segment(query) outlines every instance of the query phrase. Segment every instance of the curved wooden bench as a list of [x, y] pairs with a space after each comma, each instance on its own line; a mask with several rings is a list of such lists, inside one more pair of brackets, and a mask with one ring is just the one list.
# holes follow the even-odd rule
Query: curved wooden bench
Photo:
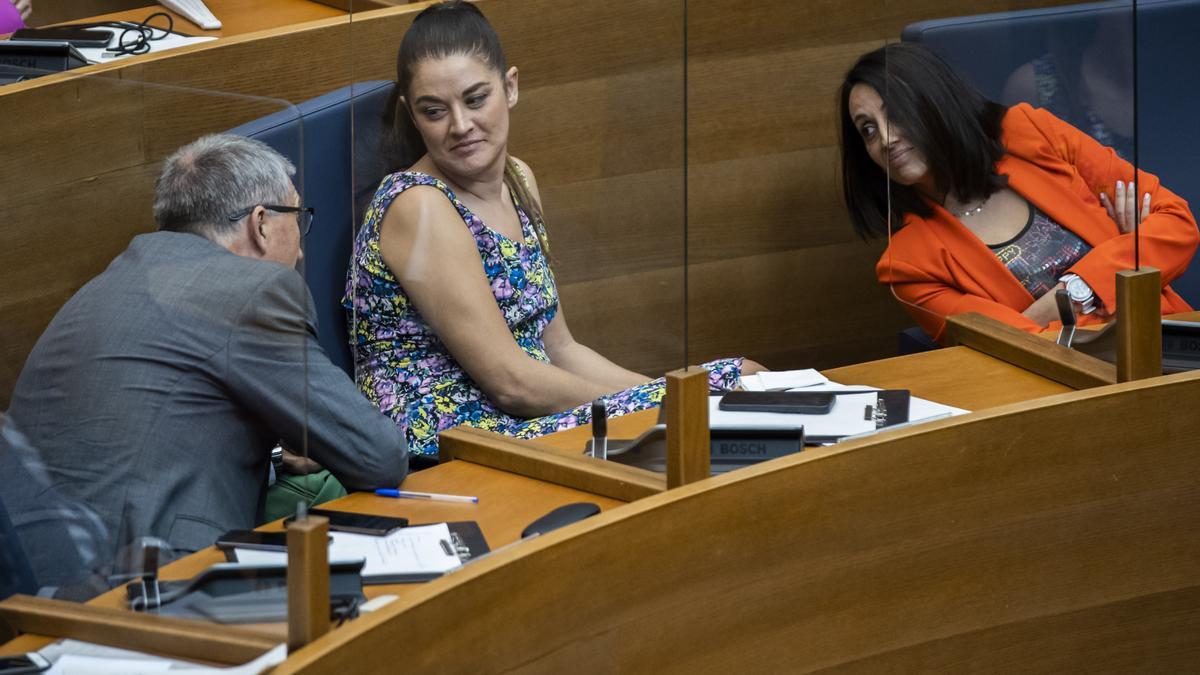
[[909, 671], [933, 669], [1054, 672], [1066, 670], [1173, 672], [1193, 667], [1200, 642], [1200, 543], [1194, 532], [1200, 512], [1200, 419], [1178, 403], [1200, 399], [1200, 372], [1057, 395], [812, 451], [641, 499], [469, 566], [296, 652], [276, 673], [382, 672], [402, 668], [417, 672], [574, 671]]

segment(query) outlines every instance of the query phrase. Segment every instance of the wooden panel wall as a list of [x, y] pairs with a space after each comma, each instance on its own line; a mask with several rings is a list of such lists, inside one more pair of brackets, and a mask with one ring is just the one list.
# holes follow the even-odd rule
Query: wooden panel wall
[[27, 22], [31, 26], [41, 26], [78, 20], [82, 18], [147, 6], [153, 3], [148, 0], [34, 0], [34, 9]]
[[[853, 56], [895, 36], [909, 20], [1043, 3], [952, 0], [906, 3], [903, 9], [875, 0], [812, 3], [691, 0], [687, 6], [688, 49], [689, 311], [684, 314], [683, 81], [684, 6], [682, 0], [580, 0], [567, 7], [555, 0], [480, 0], [521, 72], [521, 102], [514, 113], [511, 150], [534, 166], [542, 188], [565, 311], [578, 338], [626, 366], [656, 375], [690, 361], [742, 353], [776, 367], [837, 365], [892, 353], [896, 330], [909, 322], [875, 283], [871, 267], [881, 247], [854, 241], [838, 198], [833, 129], [834, 89]], [[0, 236], [0, 410], [5, 406], [26, 354], [60, 305], [125, 247], [132, 236], [150, 230], [152, 182], [165, 155], [202, 133], [224, 130], [354, 81], [393, 77], [395, 49], [419, 4], [230, 38], [134, 62], [93, 67], [89, 77], [64, 74], [4, 87], [0, 96], [0, 207], [6, 218]]]

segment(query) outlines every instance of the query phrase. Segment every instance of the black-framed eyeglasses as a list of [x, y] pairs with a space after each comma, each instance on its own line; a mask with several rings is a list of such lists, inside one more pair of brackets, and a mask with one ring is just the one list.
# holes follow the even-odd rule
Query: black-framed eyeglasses
[[[309, 232], [315, 215], [315, 207], [298, 207], [279, 205], [262, 204], [262, 208], [279, 213], [296, 213], [301, 236], [302, 237], [306, 236]], [[229, 221], [234, 222], [238, 221], [246, 217], [256, 208], [252, 206], [228, 216]]]

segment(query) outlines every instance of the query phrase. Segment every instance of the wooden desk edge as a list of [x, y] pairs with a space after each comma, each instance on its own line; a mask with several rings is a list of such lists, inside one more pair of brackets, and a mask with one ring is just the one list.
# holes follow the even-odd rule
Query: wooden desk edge
[[567, 456], [553, 448], [469, 427], [461, 426], [439, 434], [440, 460], [444, 462], [454, 459], [462, 460], [627, 502], [633, 501], [666, 490], [665, 477], [654, 472], [583, 456]]
[[107, 63], [98, 63], [10, 84], [0, 89], [0, 96], [10, 95], [71, 80], [104, 75], [133, 66], [143, 65], [164, 59], [291, 33], [306, 32], [345, 23], [349, 25], [393, 15], [421, 11], [431, 2], [423, 2], [383, 8], [304, 22], [228, 36], [222, 36], [210, 41], [183, 46], [159, 52], [133, 56]]

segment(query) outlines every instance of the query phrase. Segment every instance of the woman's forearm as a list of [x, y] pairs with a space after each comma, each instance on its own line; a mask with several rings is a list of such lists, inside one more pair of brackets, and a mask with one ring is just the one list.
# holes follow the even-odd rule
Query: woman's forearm
[[626, 369], [614, 363], [583, 344], [573, 342], [568, 345], [551, 351], [551, 363], [575, 375], [594, 382], [613, 391], [617, 391], [649, 381], [651, 378], [636, 372]]
[[503, 382], [491, 387], [484, 387], [486, 394], [505, 412], [514, 416], [532, 418], [561, 412], [597, 399], [621, 388], [603, 385], [579, 376], [555, 365], [529, 358], [528, 363], [523, 365], [518, 372], [503, 378]]

